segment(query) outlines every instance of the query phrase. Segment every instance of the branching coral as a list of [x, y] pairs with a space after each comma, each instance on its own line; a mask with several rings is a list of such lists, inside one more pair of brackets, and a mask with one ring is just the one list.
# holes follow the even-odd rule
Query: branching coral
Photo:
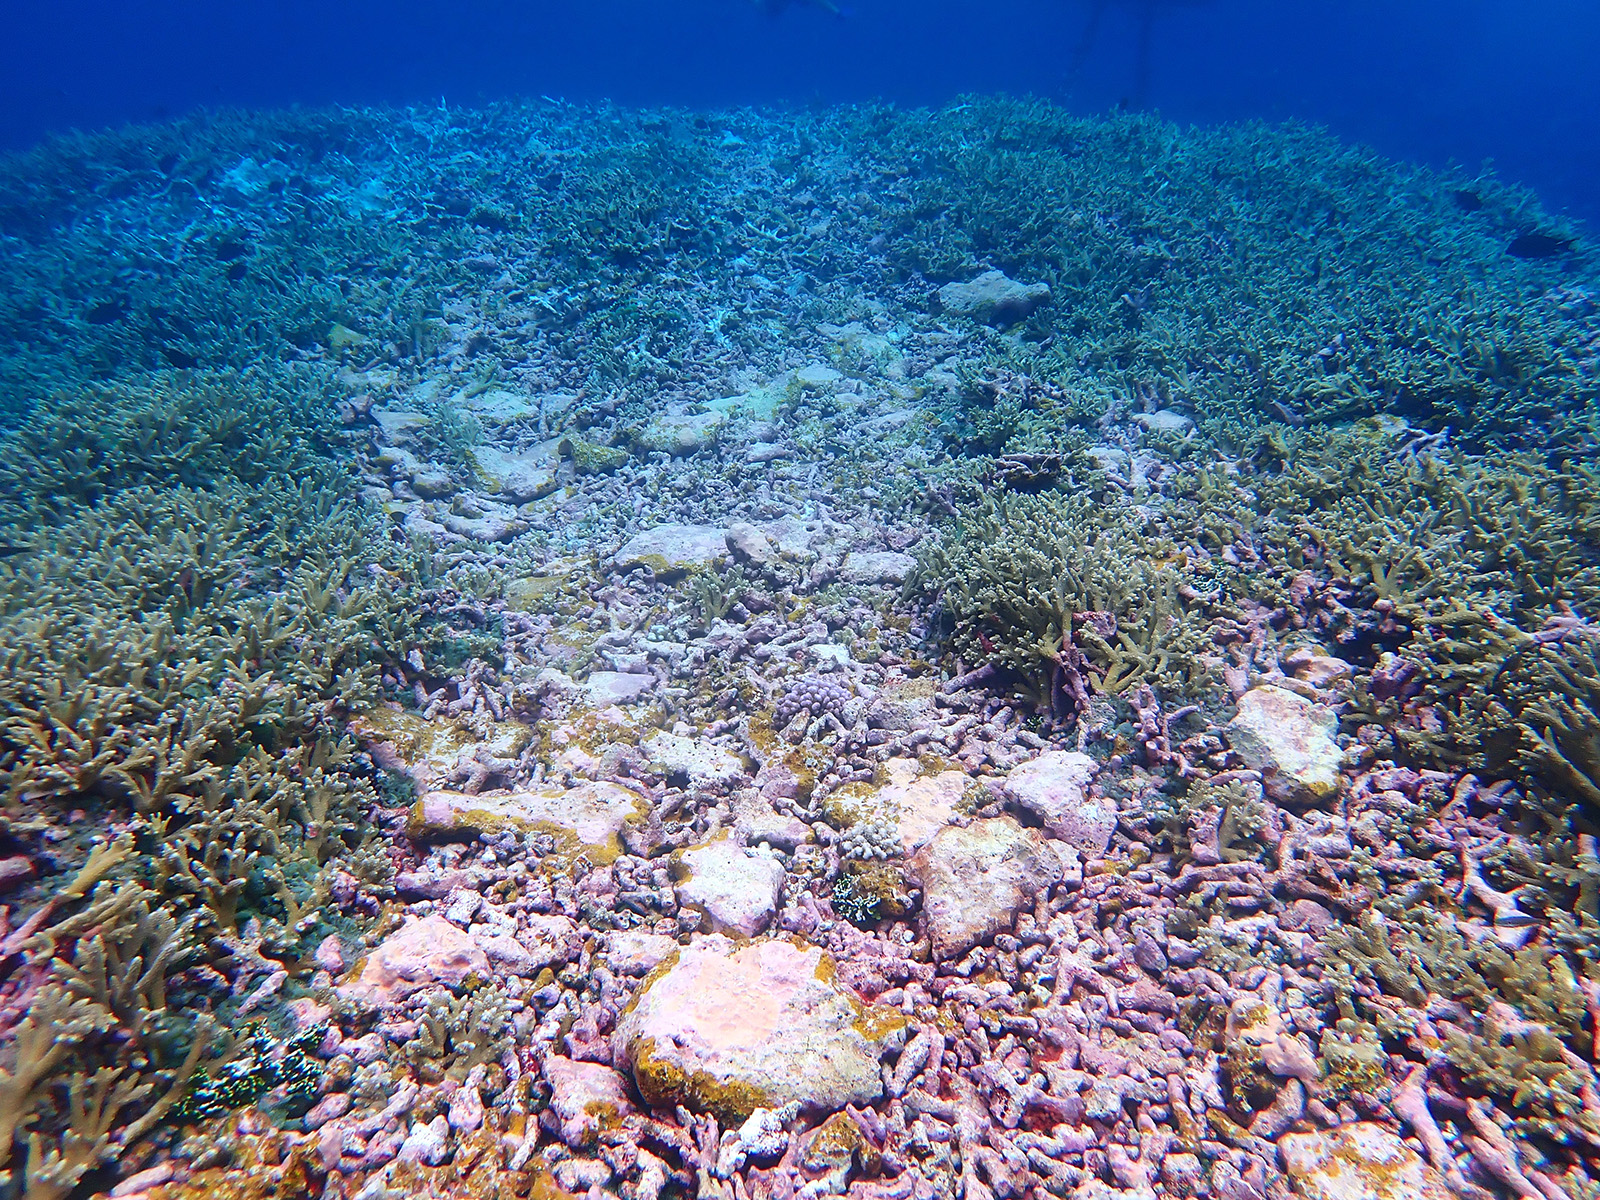
[[417, 1022], [418, 1032], [404, 1047], [404, 1054], [413, 1061], [428, 1059], [451, 1059], [449, 1070], [453, 1078], [462, 1078], [474, 1068], [498, 1060], [511, 1044], [510, 1023], [511, 1001], [504, 989], [497, 985], [490, 985], [459, 997], [437, 994], [427, 997]]
[[1130, 505], [1098, 505], [1083, 497], [1044, 492], [1038, 495], [1001, 495], [958, 517], [949, 536], [922, 553], [921, 568], [926, 584], [938, 593], [955, 624], [952, 646], [967, 662], [990, 663], [1013, 672], [1036, 689], [1046, 712], [1075, 648], [1086, 657], [1096, 688], [1115, 694], [1144, 683], [1185, 694], [1201, 686], [1210, 673], [1200, 654], [1208, 644], [1201, 615], [1183, 596], [1184, 566], [1175, 544], [1168, 538], [1143, 532], [1145, 523]]
[[[1400, 1041], [1414, 1034], [1425, 1014], [1443, 1003], [1454, 1019], [1444, 1025], [1446, 1055], [1469, 1086], [1505, 1098], [1525, 1130], [1562, 1140], [1574, 1131], [1600, 1147], [1600, 1110], [1592, 1101], [1597, 1085], [1593, 1052], [1591, 991], [1600, 985], [1600, 966], [1580, 960], [1581, 978], [1569, 956], [1537, 943], [1511, 952], [1489, 937], [1468, 935], [1457, 921], [1417, 907], [1393, 924], [1370, 912], [1359, 927], [1335, 933], [1328, 943], [1336, 977], [1331, 990], [1341, 1010], [1340, 1030], [1355, 1037]], [[1361, 998], [1362, 979], [1404, 1007]]]
[[[300, 939], [313, 930], [342, 856], [353, 853], [376, 795], [342, 730], [342, 716], [376, 698], [378, 664], [418, 636], [412, 561], [378, 542], [376, 571], [369, 518], [346, 498], [346, 473], [326, 452], [337, 440], [327, 404], [291, 379], [257, 377], [192, 386], [167, 379], [48, 402], [8, 448], [0, 478], [0, 514], [34, 531], [28, 549], [0, 564], [0, 779], [10, 820], [47, 827], [71, 806], [87, 805], [125, 817], [124, 833], [89, 848], [87, 861], [47, 906], [26, 944], [30, 960], [7, 999], [58, 1022], [64, 1054], [38, 1046], [24, 1021], [5, 1086], [13, 1101], [13, 1134], [0, 1139], [6, 1154], [31, 1125], [25, 1163], [29, 1195], [55, 1196], [147, 1134], [178, 1101], [188, 1077], [221, 1050], [207, 1015], [182, 1016], [166, 1002], [171, 976], [210, 957], [247, 922], [272, 987], [299, 971]], [[237, 1001], [249, 973], [234, 979]]]
[[[1081, 121], [1046, 103], [970, 98], [930, 115], [915, 131], [893, 123], [876, 140], [885, 173], [908, 181], [892, 211], [896, 263], [938, 281], [970, 277], [987, 265], [1049, 285], [1055, 301], [1029, 322], [1035, 336], [1005, 349], [1011, 365], [1072, 392], [1131, 394], [1145, 379], [1182, 396], [1217, 423], [1256, 422], [1282, 408], [1321, 418], [1401, 412], [1484, 439], [1521, 440], [1582, 413], [1593, 388], [1584, 383], [1582, 323], [1553, 296], [1547, 268], [1506, 269], [1503, 230], [1537, 212], [1530, 197], [1484, 179], [1479, 211], [1461, 211], [1448, 182], [1425, 171], [1392, 168], [1305, 127], [1252, 124], [1184, 134], [1157, 120], [1134, 114], [1111, 121]], [[1291, 244], [1275, 235], [1288, 228], [1302, 232]]]

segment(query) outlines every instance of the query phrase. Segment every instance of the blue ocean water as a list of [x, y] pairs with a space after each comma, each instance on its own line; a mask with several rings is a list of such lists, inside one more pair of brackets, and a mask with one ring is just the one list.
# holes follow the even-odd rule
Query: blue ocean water
[[[0, 50], [0, 147], [23, 148], [48, 132], [168, 117], [201, 106], [454, 102], [537, 95], [646, 104], [809, 103], [877, 98], [918, 106], [973, 91], [1048, 96], [1086, 113], [1141, 102], [1182, 123], [1298, 116], [1395, 157], [1473, 167], [1490, 158], [1503, 176], [1534, 187], [1548, 207], [1594, 220], [1600, 211], [1600, 11], [1586, 0], [1028, 0], [850, 0], [842, 17], [812, 2], [729, 0], [466, 0], [446, 5], [372, 0], [250, 0], [219, 6], [183, 0], [57, 5], [9, 0]], [[1149, 13], [1148, 86], [1139, 85], [1139, 42]]]

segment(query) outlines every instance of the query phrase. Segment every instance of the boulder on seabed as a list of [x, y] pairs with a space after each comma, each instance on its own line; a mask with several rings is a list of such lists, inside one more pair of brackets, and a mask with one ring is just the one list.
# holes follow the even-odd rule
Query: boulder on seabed
[[897, 1011], [863, 1002], [837, 982], [834, 960], [819, 948], [784, 939], [739, 946], [720, 934], [698, 939], [681, 951], [675, 963], [643, 988], [619, 1021], [613, 1040], [614, 1061], [629, 1066], [642, 1095], [651, 1106], [682, 1104], [697, 1112], [712, 1112], [727, 1126], [744, 1120], [757, 1108], [777, 1108], [792, 1102], [811, 1114], [824, 1114], [875, 1101], [884, 1093], [880, 1066], [886, 1055], [904, 1043], [907, 1023]]
[[942, 829], [913, 859], [913, 869], [923, 889], [923, 918], [936, 960], [947, 961], [1011, 927], [1017, 915], [1038, 892], [1063, 878], [1062, 862], [1038, 831], [1023, 828], [1013, 817], [1005, 816]]
[[1261, 772], [1266, 792], [1281, 803], [1309, 806], [1332, 799], [1339, 792], [1343, 752], [1333, 738], [1339, 721], [1333, 710], [1279, 686], [1263, 685], [1246, 692], [1239, 700], [1237, 714], [1225, 729], [1230, 744], [1250, 768]]

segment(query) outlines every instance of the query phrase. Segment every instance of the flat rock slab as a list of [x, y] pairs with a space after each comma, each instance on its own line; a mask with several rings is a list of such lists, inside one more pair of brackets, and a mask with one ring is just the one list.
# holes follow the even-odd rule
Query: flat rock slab
[[910, 555], [891, 551], [870, 552], [851, 552], [846, 558], [841, 569], [841, 577], [846, 583], [865, 584], [901, 584], [915, 569], [915, 561]]
[[1004, 794], [1011, 803], [1040, 819], [1047, 836], [1069, 843], [1086, 858], [1103, 856], [1116, 826], [1117, 808], [1108, 798], [1089, 796], [1089, 785], [1100, 767], [1087, 755], [1077, 752], [1050, 751], [1013, 769], [1004, 780]]
[[557, 484], [556, 473], [559, 464], [553, 442], [523, 451], [508, 451], [489, 446], [475, 447], [471, 453], [478, 477], [505, 498], [518, 504], [541, 498], [554, 490]]
[[656, 684], [654, 675], [612, 671], [594, 671], [588, 675], [583, 685], [586, 698], [595, 708], [603, 708], [615, 704], [630, 704], [636, 702]]
[[897, 1011], [864, 1003], [837, 982], [834, 961], [819, 948], [784, 939], [739, 946], [724, 936], [699, 938], [636, 996], [633, 1007], [621, 1017], [612, 1042], [615, 1062], [628, 1065], [645, 1100], [652, 1106], [683, 1104], [696, 1111], [715, 1113], [725, 1126], [743, 1121], [757, 1108], [777, 1108], [792, 1101], [814, 1115], [835, 1112], [849, 1104], [866, 1105], [882, 1097], [881, 1062], [889, 1051], [904, 1043], [906, 1023]]
[[1296, 1194], [1308, 1200], [1449, 1200], [1451, 1194], [1438, 1173], [1390, 1131], [1374, 1122], [1354, 1122], [1323, 1132], [1286, 1135], [1276, 1144]]
[[677, 456], [690, 455], [704, 448], [715, 444], [728, 419], [723, 413], [712, 411], [693, 415], [681, 412], [662, 414], [650, 422], [637, 436], [636, 443], [639, 449], [646, 452], [662, 452]]
[[549, 834], [556, 839], [557, 853], [568, 860], [584, 853], [593, 863], [609, 862], [620, 854], [619, 834], [627, 823], [645, 816], [645, 803], [632, 791], [608, 782], [584, 782], [571, 789], [553, 787], [511, 792], [491, 792], [473, 795], [447, 790], [427, 791], [413, 806], [407, 830], [414, 837], [508, 830]]
[[675, 892], [680, 906], [703, 912], [713, 931], [751, 937], [766, 928], [781, 902], [785, 872], [782, 864], [759, 850], [747, 849], [730, 840], [721, 840], [681, 851], [674, 856], [674, 870], [681, 878]]
[[1297, 805], [1313, 805], [1331, 800], [1338, 794], [1343, 753], [1333, 738], [1339, 721], [1333, 710], [1283, 688], [1267, 685], [1252, 689], [1239, 699], [1237, 714], [1225, 729], [1230, 744], [1250, 768], [1262, 772], [1264, 789], [1276, 800]]
[[663, 524], [634, 535], [615, 554], [617, 569], [624, 570], [637, 565], [649, 567], [656, 575], [671, 575], [709, 566], [727, 554], [727, 528], [720, 526]]
[[923, 890], [923, 921], [937, 961], [948, 961], [1011, 927], [1019, 913], [1040, 890], [1063, 878], [1063, 864], [1038, 831], [1023, 828], [1014, 818], [1004, 816], [975, 822], [965, 828], [951, 826], [940, 831], [911, 861]]
[[349, 726], [382, 769], [408, 773], [420, 790], [426, 790], [453, 770], [464, 752], [475, 752], [480, 745], [495, 758], [516, 758], [533, 736], [530, 727], [514, 721], [491, 723], [485, 740], [465, 724], [446, 719], [426, 720], [418, 713], [384, 705], [353, 717]]
[[835, 824], [845, 828], [881, 816], [892, 820], [897, 827], [903, 854], [911, 855], [927, 844], [954, 819], [971, 780], [962, 770], [949, 770], [922, 775], [917, 761], [903, 758], [891, 758], [884, 764], [890, 783], [873, 791], [857, 795], [844, 790], [831, 796], [825, 804], [825, 812]]
[[1009, 325], [1024, 319], [1040, 306], [1051, 301], [1051, 291], [1046, 283], [1024, 284], [1013, 281], [996, 269], [983, 273], [967, 283], [949, 283], [938, 289], [938, 299], [943, 309], [988, 324]]
[[385, 445], [400, 446], [413, 442], [428, 425], [430, 419], [426, 413], [420, 411], [375, 407], [370, 412], [370, 416], [379, 428], [379, 438]]
[[348, 998], [380, 1006], [396, 1004], [422, 988], [441, 985], [458, 988], [470, 974], [489, 978], [491, 961], [483, 949], [468, 933], [441, 917], [429, 915], [410, 922], [391, 935], [358, 964], [352, 978], [336, 989]]

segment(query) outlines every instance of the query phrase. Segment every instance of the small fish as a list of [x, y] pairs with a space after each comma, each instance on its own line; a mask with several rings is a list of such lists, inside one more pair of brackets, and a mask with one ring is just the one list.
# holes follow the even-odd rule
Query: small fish
[[1520, 235], [1511, 242], [1507, 249], [1510, 255], [1523, 259], [1539, 259], [1553, 257], [1572, 249], [1573, 240], [1543, 233], [1534, 232]]

